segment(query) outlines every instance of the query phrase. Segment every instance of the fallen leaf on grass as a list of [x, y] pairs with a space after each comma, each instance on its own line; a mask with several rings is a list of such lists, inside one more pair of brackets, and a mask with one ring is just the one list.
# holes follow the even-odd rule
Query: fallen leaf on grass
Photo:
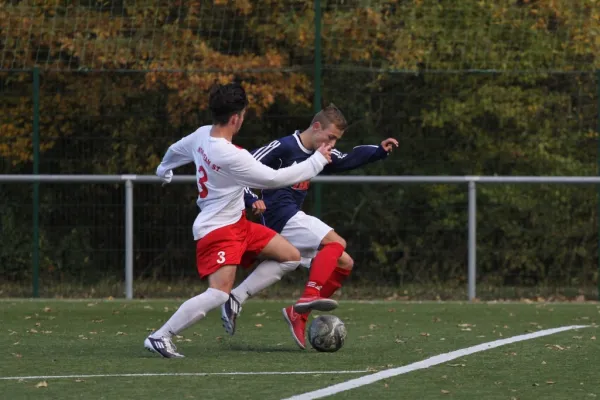
[[555, 344], [554, 345], [546, 344], [545, 347], [551, 349], [553, 349], [561, 351], [565, 350], [565, 348], [559, 345]]
[[549, 380], [545, 382], [548, 384], [550, 384], [550, 385], [555, 383], [556, 382], [552, 381]]
[[45, 312], [50, 312], [53, 310], [49, 307], [46, 307], [42, 310]]
[[92, 320], [93, 323], [101, 323], [105, 321], [102, 319], [95, 319], [97, 320]]
[[24, 319], [27, 320], [33, 318], [30, 316], [25, 316]]
[[370, 330], [372, 330], [378, 325], [372, 324], [370, 324], [369, 327]]
[[592, 340], [596, 340], [596, 338], [597, 337], [593, 336], [589, 339]]
[[144, 309], [153, 310], [153, 307], [148, 305], [147, 305], [143, 307]]
[[430, 335], [429, 333], [425, 332], [421, 332], [420, 335], [421, 336], [429, 337]]
[[78, 383], [81, 382], [85, 382], [85, 380], [81, 379], [77, 379], [74, 381]]
[[256, 313], [255, 316], [257, 317], [261, 317], [267, 314], [266, 313], [265, 311], [262, 312]]
[[42, 381], [35, 385], [36, 388], [44, 388], [48, 387], [48, 385], [46, 381]]
[[454, 367], [464, 367], [467, 365], [465, 364], [448, 364], [449, 366]]
[[12, 353], [13, 356], [17, 358], [22, 358], [22, 354], [18, 353]]
[[385, 388], [389, 388], [389, 386], [386, 382], [384, 385]]
[[442, 389], [441, 392], [443, 394], [449, 394], [450, 392], [450, 391]]
[[29, 332], [32, 333], [38, 333], [38, 331], [34, 329], [30, 329]]
[[116, 333], [116, 335], [127, 335], [127, 333], [119, 331], [119, 332]]
[[255, 327], [260, 328], [264, 326], [261, 324], [255, 324]]
[[543, 360], [541, 364], [543, 365], [545, 365], [548, 364], [544, 361]]

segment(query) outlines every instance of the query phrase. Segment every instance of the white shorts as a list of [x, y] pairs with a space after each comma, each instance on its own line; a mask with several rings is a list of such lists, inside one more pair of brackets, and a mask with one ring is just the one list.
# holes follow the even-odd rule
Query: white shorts
[[300, 251], [301, 257], [308, 258], [313, 258], [317, 253], [323, 238], [334, 229], [317, 218], [306, 214], [299, 210], [293, 217], [288, 220], [281, 233], [281, 235]]

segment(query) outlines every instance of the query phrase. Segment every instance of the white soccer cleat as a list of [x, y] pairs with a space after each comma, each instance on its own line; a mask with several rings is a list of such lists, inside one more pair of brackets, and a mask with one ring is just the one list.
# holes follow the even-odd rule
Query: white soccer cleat
[[149, 336], [144, 340], [144, 347], [151, 352], [157, 353], [165, 358], [181, 358], [185, 357], [185, 356], [177, 352], [177, 349], [170, 338], [162, 337], [157, 339]]

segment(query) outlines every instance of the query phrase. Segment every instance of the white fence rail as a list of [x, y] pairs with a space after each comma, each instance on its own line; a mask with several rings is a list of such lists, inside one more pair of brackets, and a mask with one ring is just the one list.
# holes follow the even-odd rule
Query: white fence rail
[[[347, 184], [386, 184], [409, 183], [421, 184], [425, 183], [466, 184], [468, 193], [468, 221], [466, 229], [468, 237], [468, 285], [467, 292], [469, 300], [473, 300], [476, 296], [476, 184], [518, 184], [522, 183], [555, 184], [600, 184], [600, 177], [580, 176], [567, 177], [563, 176], [416, 176], [321, 176], [313, 179], [314, 183]], [[150, 184], [155, 184], [163, 182], [157, 177], [152, 175], [0, 175], [0, 183], [124, 183], [125, 194], [125, 295], [127, 299], [133, 299], [133, 203], [134, 199], [133, 190], [135, 183]], [[197, 177], [190, 175], [188, 176], [174, 176], [172, 183], [195, 183]]]

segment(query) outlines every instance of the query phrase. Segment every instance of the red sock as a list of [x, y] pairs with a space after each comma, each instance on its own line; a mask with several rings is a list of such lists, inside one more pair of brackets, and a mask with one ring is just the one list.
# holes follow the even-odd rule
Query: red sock
[[331, 275], [337, 265], [338, 260], [344, 251], [344, 247], [340, 244], [336, 242], [332, 242], [323, 246], [314, 259], [311, 266], [309, 274], [309, 279], [302, 297], [309, 296], [319, 295], [322, 288], [325, 283]]
[[323, 286], [320, 293], [322, 297], [329, 298], [341, 287], [344, 280], [351, 274], [351, 270], [336, 267], [329, 278]]

